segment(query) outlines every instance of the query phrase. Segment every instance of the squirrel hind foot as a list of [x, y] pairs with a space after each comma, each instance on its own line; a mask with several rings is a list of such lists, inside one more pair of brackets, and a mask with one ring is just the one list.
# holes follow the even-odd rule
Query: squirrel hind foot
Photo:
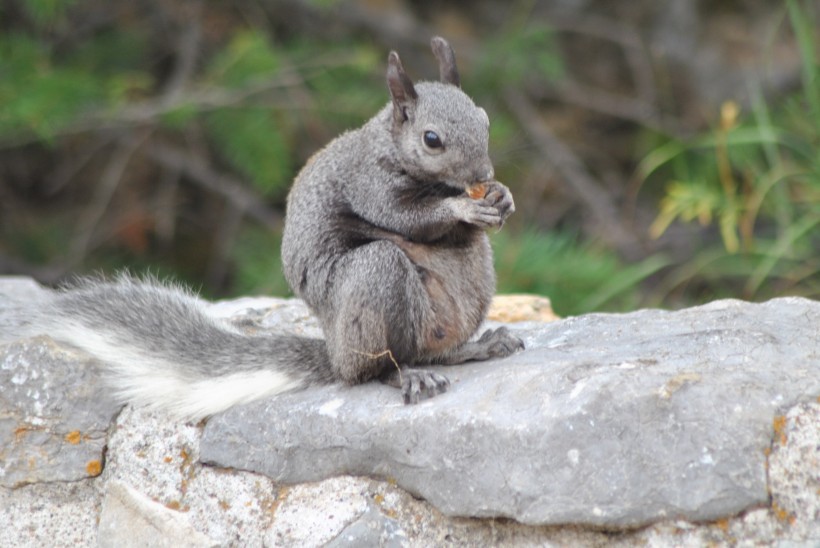
[[421, 400], [423, 396], [427, 399], [446, 392], [450, 385], [450, 382], [448, 378], [438, 373], [422, 369], [418, 369], [407, 366], [403, 366], [398, 369], [392, 371], [388, 376], [383, 379], [385, 383], [401, 390], [402, 396], [405, 404], [417, 404]]
[[449, 387], [450, 383], [449, 379], [443, 375], [431, 371], [407, 368], [405, 368], [402, 374], [401, 390], [405, 404], [418, 404], [422, 395], [425, 393], [427, 398], [431, 398], [442, 393], [446, 392]]

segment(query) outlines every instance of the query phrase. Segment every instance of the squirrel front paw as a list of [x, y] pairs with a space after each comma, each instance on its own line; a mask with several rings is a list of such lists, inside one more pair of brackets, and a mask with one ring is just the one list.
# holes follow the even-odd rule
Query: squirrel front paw
[[503, 219], [498, 209], [494, 206], [486, 202], [485, 199], [475, 200], [468, 197], [454, 197], [452, 203], [454, 214], [457, 219], [471, 225], [483, 228], [500, 227], [503, 223]]
[[[454, 198], [454, 211], [459, 220], [482, 228], [501, 227], [506, 219], [515, 211], [514, 201], [511, 193], [507, 187], [498, 181], [485, 182], [471, 189], [463, 196]], [[481, 190], [477, 194], [476, 189]]]
[[485, 204], [489, 205], [497, 210], [502, 223], [515, 211], [515, 207], [513, 197], [509, 189], [504, 185], [497, 181], [493, 181], [486, 184], [486, 193], [482, 200]]

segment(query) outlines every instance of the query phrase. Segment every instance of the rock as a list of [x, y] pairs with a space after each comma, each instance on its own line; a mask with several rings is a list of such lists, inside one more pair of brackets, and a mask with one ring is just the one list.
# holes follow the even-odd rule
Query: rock
[[[678, 312], [643, 311], [620, 315], [591, 315], [554, 322], [510, 325], [525, 337], [529, 349], [509, 359], [441, 369], [454, 381], [450, 392], [415, 406], [401, 406], [396, 390], [376, 383], [352, 388], [337, 386], [313, 389], [234, 410], [203, 424], [182, 423], [162, 413], [126, 406], [109, 425], [102, 474], [66, 481], [44, 467], [24, 479], [0, 484], [0, 546], [33, 547], [56, 544], [78, 546], [132, 542], [147, 534], [205, 546], [313, 545], [458, 546], [496, 545], [649, 546], [753, 545], [820, 546], [820, 433], [818, 303], [800, 299], [781, 299], [756, 306], [729, 300]], [[0, 347], [0, 422], [19, 416], [50, 417], [54, 462], [66, 458], [74, 445], [57, 448], [65, 419], [86, 413], [72, 398], [102, 401], [94, 363], [80, 353], [56, 345], [46, 338], [33, 338]], [[316, 335], [320, 329], [301, 301], [276, 299], [244, 299], [213, 304], [210, 311], [246, 330], [271, 330]], [[38, 286], [0, 278], [0, 340], [19, 326], [26, 310], [46, 294]], [[21, 455], [40, 455], [40, 437], [24, 435], [14, 447], [2, 438], [0, 469], [18, 473]], [[487, 516], [513, 515], [519, 521], [452, 517], [468, 513]], [[232, 467], [212, 466], [220, 453]], [[258, 468], [272, 478], [233, 467]], [[563, 526], [525, 525], [531, 523], [571, 523]], [[287, 487], [273, 479], [301, 482]], [[635, 530], [635, 523], [656, 522]]]
[[345, 477], [330, 479], [321, 483], [302, 485], [284, 491], [282, 500], [276, 510], [276, 519], [268, 532], [266, 546], [315, 546], [332, 544], [336, 546], [395, 545], [406, 538], [394, 521], [380, 513], [371, 493], [372, 483], [362, 479]]
[[[241, 539], [241, 545], [250, 546], [262, 545], [278, 497], [277, 488], [269, 479], [255, 474], [204, 467], [198, 463], [201, 426], [177, 421], [166, 414], [127, 406], [117, 418], [116, 426], [109, 438], [109, 455], [104, 473], [99, 478], [101, 490], [109, 497], [111, 488], [118, 490], [120, 484], [129, 486], [160, 507], [179, 515], [211, 542], [224, 546], [231, 545]], [[150, 520], [142, 525], [152, 528]]]
[[489, 310], [487, 320], [504, 323], [529, 321], [548, 322], [560, 319], [554, 312], [549, 298], [535, 295], [498, 295], [494, 297]]
[[150, 546], [155, 547], [215, 547], [220, 545], [194, 529], [183, 515], [151, 500], [126, 484], [114, 482], [108, 486], [108, 494], [105, 499], [100, 517], [98, 536], [98, 546], [117, 548]]
[[47, 291], [33, 280], [27, 278], [14, 276], [6, 277], [0, 276], [0, 345], [16, 341], [30, 334], [26, 328], [29, 318], [28, 311], [40, 307], [48, 295]]
[[820, 404], [816, 401], [799, 405], [774, 418], [774, 438], [769, 456], [769, 482], [772, 499], [772, 507], [775, 518], [798, 534], [808, 537], [813, 536], [820, 546], [820, 474]]
[[95, 363], [85, 355], [59, 346], [45, 336], [0, 346], [0, 465], [0, 486], [12, 487], [28, 483], [47, 481], [71, 481], [99, 475], [102, 470], [107, 431], [112, 419], [120, 406], [107, 396], [107, 391], [100, 382], [100, 373]]
[[100, 509], [100, 498], [97, 490], [91, 480], [71, 482], [57, 482], [32, 484], [12, 489], [0, 487], [0, 546], [17, 548], [62, 546], [83, 547], [97, 545], [97, 528]]
[[632, 528], [667, 519], [698, 521], [725, 518], [769, 503], [766, 463], [778, 411], [820, 395], [820, 303], [787, 297], [759, 305], [726, 300], [677, 312], [645, 310], [629, 314], [590, 315], [547, 324], [527, 324], [517, 329], [527, 343], [527, 350], [504, 360], [438, 369], [453, 381], [450, 392], [415, 406], [402, 405], [395, 389], [374, 383], [355, 387], [329, 386], [281, 396], [234, 408], [208, 421], [202, 441], [201, 458], [211, 464], [263, 473], [278, 482], [301, 483], [342, 475], [362, 475], [387, 478], [451, 516], [508, 517], [527, 524], [579, 524], [611, 528]]
[[394, 520], [385, 516], [375, 506], [370, 506], [367, 512], [363, 514], [356, 520], [339, 533], [336, 538], [325, 545], [329, 548], [368, 546], [377, 546], [391, 548], [396, 548], [407, 545], [409, 540], [400, 525]]

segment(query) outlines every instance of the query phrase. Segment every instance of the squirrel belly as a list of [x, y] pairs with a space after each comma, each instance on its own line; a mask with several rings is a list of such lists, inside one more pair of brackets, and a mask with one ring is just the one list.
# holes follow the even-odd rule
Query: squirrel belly
[[429, 310], [420, 339], [418, 362], [436, 362], [438, 358], [446, 358], [451, 351], [464, 343], [474, 335], [485, 318], [495, 287], [495, 278], [489, 241], [484, 231], [461, 225], [441, 241], [430, 243], [415, 242], [391, 233], [382, 234], [382, 238], [391, 242], [403, 252], [414, 267], [415, 273], [424, 289]]

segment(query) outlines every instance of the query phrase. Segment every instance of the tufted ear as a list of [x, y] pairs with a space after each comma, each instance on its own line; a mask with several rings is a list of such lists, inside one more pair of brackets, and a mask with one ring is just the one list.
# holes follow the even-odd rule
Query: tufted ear
[[460, 88], [460, 78], [456, 63], [454, 51], [448, 42], [443, 37], [433, 37], [431, 40], [431, 47], [433, 52], [439, 63], [440, 75], [440, 80], [444, 83], [452, 84]]
[[405, 72], [398, 55], [395, 51], [391, 51], [388, 57], [387, 82], [393, 104], [393, 116], [396, 123], [400, 124], [408, 120], [415, 106], [416, 101], [418, 97], [412, 81]]

